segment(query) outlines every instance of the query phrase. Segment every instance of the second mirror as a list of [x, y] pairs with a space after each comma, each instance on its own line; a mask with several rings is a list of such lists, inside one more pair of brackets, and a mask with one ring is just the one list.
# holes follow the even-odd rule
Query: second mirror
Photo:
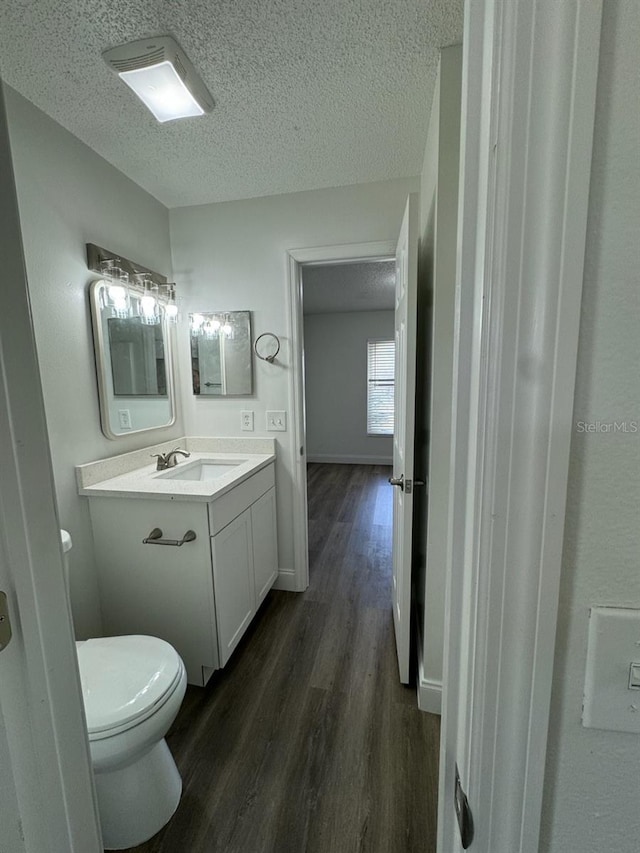
[[201, 396], [247, 396], [253, 393], [252, 378], [251, 319], [249, 311], [196, 314], [189, 314], [191, 334], [191, 353], [193, 394]]

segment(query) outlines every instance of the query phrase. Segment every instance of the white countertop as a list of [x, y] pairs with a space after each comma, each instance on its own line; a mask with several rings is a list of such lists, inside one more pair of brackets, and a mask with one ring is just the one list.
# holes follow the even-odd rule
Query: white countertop
[[[160, 472], [156, 471], [156, 463], [146, 465], [131, 471], [88, 485], [79, 484], [79, 495], [98, 497], [116, 497], [173, 500], [209, 502], [221, 496], [263, 468], [275, 461], [275, 453], [252, 453], [192, 452], [187, 460], [180, 456], [176, 467]], [[239, 460], [243, 461], [217, 478], [202, 481], [173, 479], [166, 474], [179, 473], [181, 465], [186, 465], [198, 460], [223, 463]]]

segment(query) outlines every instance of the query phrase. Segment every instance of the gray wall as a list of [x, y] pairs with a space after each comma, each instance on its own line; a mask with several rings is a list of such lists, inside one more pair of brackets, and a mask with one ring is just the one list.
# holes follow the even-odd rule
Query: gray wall
[[[74, 544], [71, 556], [71, 596], [77, 637], [82, 638], [100, 633], [101, 621], [87, 501], [77, 495], [74, 465], [149, 445], [149, 435], [110, 441], [101, 433], [87, 292], [89, 282], [97, 277], [86, 268], [85, 242], [95, 242], [167, 275], [171, 273], [168, 210], [15, 91], [6, 88], [7, 111], [29, 287], [61, 525], [71, 532]], [[173, 428], [152, 433], [158, 442], [183, 433], [181, 422]]]
[[304, 349], [307, 455], [308, 461], [374, 464], [391, 464], [393, 455], [393, 436], [367, 435], [367, 340], [394, 339], [394, 311], [371, 311], [318, 314], [305, 315], [304, 320]]
[[[277, 472], [279, 558], [281, 569], [294, 569], [291, 519], [293, 512], [293, 484], [296, 461], [290, 435], [293, 402], [289, 383], [292, 357], [287, 316], [287, 249], [397, 239], [408, 193], [418, 190], [417, 177], [376, 183], [170, 210], [171, 238], [174, 274], [183, 299], [184, 312], [251, 309], [254, 336], [269, 330], [281, 336], [282, 347], [275, 365], [255, 360], [254, 397], [221, 400], [196, 398], [187, 392], [191, 381], [190, 362], [182, 356], [180, 374], [183, 391], [186, 429], [190, 435], [238, 435], [241, 410], [255, 410], [255, 437], [266, 435], [265, 420], [266, 410], [286, 410], [289, 432], [268, 433], [277, 440]], [[181, 356], [187, 352], [188, 330], [182, 330]]]
[[585, 670], [589, 606], [600, 604], [640, 607], [640, 434], [582, 433], [577, 428], [578, 422], [640, 421], [640, 320], [638, 287], [640, 215], [640, 85], [638, 75], [638, 45], [640, 41], [640, 4], [635, 0], [605, 0], [604, 11], [581, 322], [562, 575], [543, 818], [541, 853], [636, 853], [640, 836], [640, 736], [582, 728], [580, 720]]

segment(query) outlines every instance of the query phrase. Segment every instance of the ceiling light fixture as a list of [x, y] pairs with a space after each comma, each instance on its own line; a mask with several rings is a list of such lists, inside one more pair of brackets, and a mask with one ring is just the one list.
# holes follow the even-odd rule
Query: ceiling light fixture
[[102, 55], [109, 66], [134, 91], [160, 123], [180, 118], [203, 115], [213, 109], [214, 102], [205, 85], [184, 52], [170, 35], [140, 40], [106, 50]]

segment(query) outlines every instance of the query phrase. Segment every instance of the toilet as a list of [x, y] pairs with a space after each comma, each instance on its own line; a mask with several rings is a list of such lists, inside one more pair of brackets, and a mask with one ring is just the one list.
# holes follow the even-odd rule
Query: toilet
[[[172, 646], [159, 638], [135, 635], [88, 639], [76, 643], [86, 719], [104, 846], [108, 850], [121, 850], [143, 843], [160, 830], [175, 812], [181, 796], [182, 782], [175, 763], [164, 738], [179, 709], [186, 690], [186, 673], [182, 660]], [[72, 546], [70, 534], [63, 530], [61, 536], [65, 556]]]

